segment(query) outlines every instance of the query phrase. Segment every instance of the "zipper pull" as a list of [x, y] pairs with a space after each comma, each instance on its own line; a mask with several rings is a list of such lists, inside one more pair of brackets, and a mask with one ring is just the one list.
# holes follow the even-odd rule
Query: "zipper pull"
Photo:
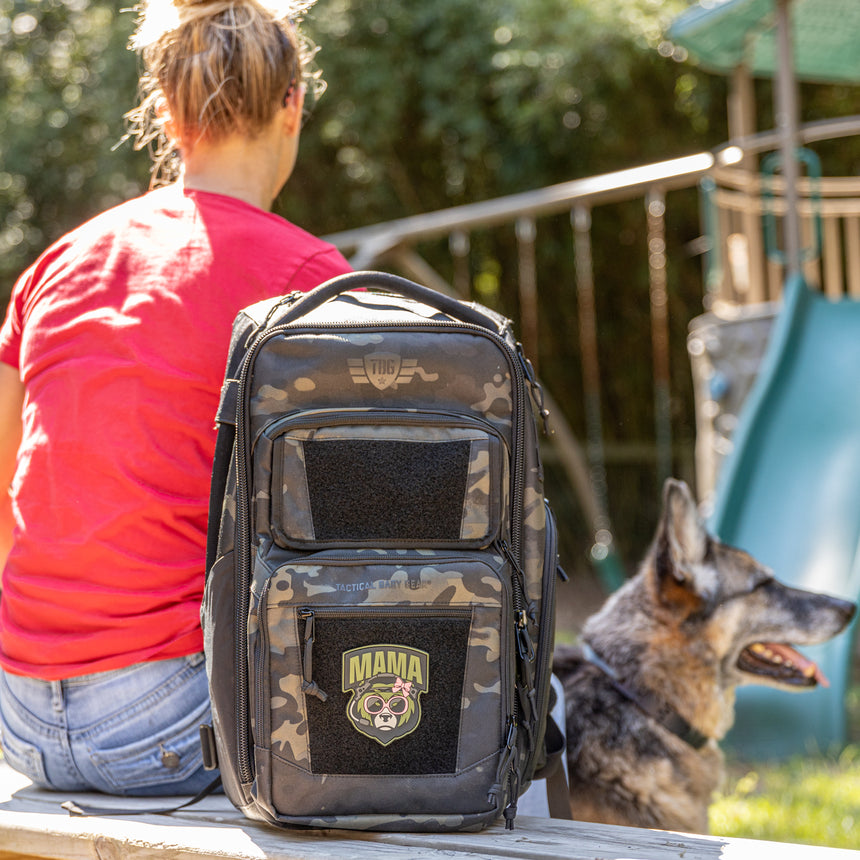
[[511, 770], [516, 752], [517, 723], [514, 718], [509, 718], [506, 742], [497, 771], [495, 783], [490, 789], [488, 793], [488, 803], [494, 804], [502, 790], [502, 785], [506, 775]]
[[526, 607], [528, 619], [535, 623], [536, 620], [536, 608], [533, 602], [527, 599], [525, 587], [525, 576], [523, 571], [516, 559], [512, 549], [505, 539], [503, 539], [497, 542], [504, 556], [511, 566], [515, 574], [516, 584], [518, 587], [519, 605]]
[[519, 792], [519, 786], [520, 780], [518, 767], [514, 766], [511, 772], [509, 781], [510, 791], [510, 798], [509, 802], [505, 808], [503, 814], [505, 821], [505, 830], [514, 830], [514, 822], [517, 812], [517, 804]]
[[528, 621], [526, 611], [522, 609], [516, 613], [516, 637], [518, 652], [521, 659], [529, 663], [533, 662], [535, 658], [535, 653], [531, 637], [529, 635], [527, 627]]
[[273, 318], [278, 311], [288, 308], [298, 300], [305, 293], [295, 290], [283, 296], [271, 307], [263, 321], [258, 325], [253, 328], [246, 338], [245, 349], [247, 350], [259, 334], [268, 328], [271, 323]]
[[315, 615], [311, 609], [302, 609], [299, 616], [305, 620], [303, 662], [303, 673], [302, 690], [308, 695], [312, 695], [324, 702], [328, 699], [328, 695], [312, 679], [312, 651], [314, 639]]
[[516, 816], [520, 777], [518, 764], [516, 760], [517, 753], [516, 742], [518, 727], [516, 720], [511, 717], [505, 751], [497, 775], [497, 782], [499, 789], [507, 773], [509, 792], [509, 800], [503, 811], [503, 816], [505, 820], [505, 830], [514, 830], [514, 820]]

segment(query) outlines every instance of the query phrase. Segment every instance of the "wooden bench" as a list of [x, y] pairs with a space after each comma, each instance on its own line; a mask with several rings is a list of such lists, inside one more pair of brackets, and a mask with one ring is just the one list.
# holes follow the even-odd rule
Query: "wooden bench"
[[[121, 858], [154, 858], [158, 860], [190, 860], [194, 858], [235, 858], [239, 860], [319, 860], [326, 857], [353, 860], [487, 860], [498, 858], [598, 860], [752, 860], [860, 860], [860, 851], [821, 848], [534, 818], [519, 816], [512, 832], [498, 825], [478, 834], [359, 833], [342, 831], [285, 831], [246, 820], [222, 797], [207, 798], [195, 807], [170, 815], [140, 815], [116, 817], [71, 817], [59, 805], [68, 797], [34, 788], [30, 782], [0, 762], [0, 860], [22, 860], [26, 858], [55, 858], [59, 860], [117, 860]], [[150, 807], [163, 801], [75, 794], [75, 800], [94, 804]]]

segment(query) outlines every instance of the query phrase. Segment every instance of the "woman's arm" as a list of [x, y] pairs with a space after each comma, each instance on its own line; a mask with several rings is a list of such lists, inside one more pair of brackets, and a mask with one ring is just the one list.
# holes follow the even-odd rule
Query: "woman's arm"
[[14, 474], [17, 454], [22, 432], [22, 411], [24, 388], [17, 369], [0, 361], [0, 570], [4, 564], [12, 544], [13, 523], [10, 498], [8, 490]]

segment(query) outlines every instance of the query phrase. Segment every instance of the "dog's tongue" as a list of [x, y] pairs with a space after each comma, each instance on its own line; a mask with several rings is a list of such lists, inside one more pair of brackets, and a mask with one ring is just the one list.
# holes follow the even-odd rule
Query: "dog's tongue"
[[829, 687], [829, 681], [816, 664], [788, 645], [770, 642], [765, 645], [770, 651], [780, 656], [784, 661], [794, 665], [803, 675], [815, 679], [817, 683], [824, 687]]

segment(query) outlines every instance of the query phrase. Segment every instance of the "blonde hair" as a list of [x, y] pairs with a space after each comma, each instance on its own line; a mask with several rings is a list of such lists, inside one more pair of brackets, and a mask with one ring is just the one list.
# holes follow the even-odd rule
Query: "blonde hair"
[[[140, 17], [129, 47], [139, 52], [145, 66], [139, 82], [139, 104], [126, 114], [128, 133], [137, 149], [148, 147], [153, 160], [153, 184], [174, 179], [179, 167], [179, 145], [188, 146], [203, 138], [214, 141], [236, 131], [253, 136], [265, 127], [285, 101], [289, 88], [301, 81], [318, 95], [325, 86], [319, 76], [308, 70], [315, 50], [297, 28], [301, 17], [315, 0], [145, 0], [137, 8]], [[178, 142], [165, 132], [168, 121]]]

